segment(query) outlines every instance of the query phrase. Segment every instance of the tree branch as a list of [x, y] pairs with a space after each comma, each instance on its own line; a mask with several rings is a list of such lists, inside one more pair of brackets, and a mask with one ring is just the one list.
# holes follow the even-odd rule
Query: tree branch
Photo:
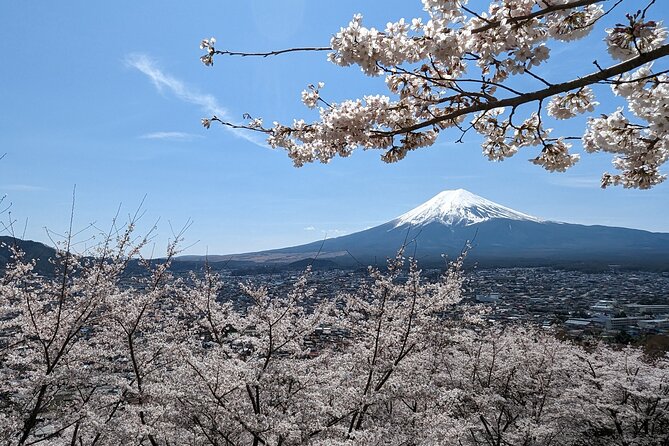
[[501, 107], [516, 106], [543, 99], [562, 93], [596, 83], [630, 71], [652, 61], [669, 55], [669, 44], [665, 44], [657, 49], [641, 54], [629, 60], [578, 79], [558, 84], [539, 90], [514, 97], [502, 99], [498, 101], [470, 106], [406, 127], [390, 131], [373, 131], [377, 136], [393, 136], [422, 129], [445, 121], [452, 120], [461, 116], [473, 113], [490, 110]]
[[[579, 0], [559, 5], [553, 5], [526, 15], [508, 18], [508, 23], [515, 24], [528, 20], [550, 13], [574, 8], [604, 2], [609, 0]], [[494, 21], [492, 22], [472, 30], [472, 34], [480, 33], [500, 26], [500, 21]]]
[[297, 52], [322, 51], [330, 51], [333, 49], [330, 47], [298, 47], [286, 49], [266, 52], [243, 52], [220, 50], [213, 51], [213, 54], [218, 55], [239, 56], [244, 57], [263, 57], [274, 56], [286, 53]]

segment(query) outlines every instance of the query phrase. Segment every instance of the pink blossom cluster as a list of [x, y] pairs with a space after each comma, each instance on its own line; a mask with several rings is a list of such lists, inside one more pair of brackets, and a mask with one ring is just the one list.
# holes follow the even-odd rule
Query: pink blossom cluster
[[[493, 0], [486, 11], [477, 12], [469, 8], [466, 0], [423, 0], [423, 10], [428, 16], [390, 22], [382, 29], [365, 26], [359, 13], [332, 37], [329, 60], [339, 66], [357, 65], [368, 76], [384, 76], [388, 95], [367, 95], [359, 99], [325, 102], [318, 86], [302, 91], [302, 103], [320, 114], [315, 121], [296, 120], [290, 125], [276, 123], [273, 127], [245, 126], [266, 133], [270, 146], [285, 149], [296, 166], [315, 161], [326, 163], [336, 156], [348, 156], [357, 148], [383, 150], [383, 161], [393, 162], [403, 159], [410, 151], [435, 144], [442, 130], [449, 129], [463, 135], [472, 130], [484, 135], [483, 152], [490, 160], [501, 160], [518, 152], [520, 147], [539, 146], [542, 152], [532, 162], [552, 171], [563, 171], [580, 159], [565, 141], [576, 137], [548, 138], [551, 130], [543, 127], [542, 119], [566, 120], [593, 111], [598, 105], [592, 85], [611, 82], [620, 87], [613, 92], [628, 99], [632, 112], [642, 119], [650, 113], [642, 111], [640, 101], [653, 102], [655, 109], [663, 105], [665, 77], [647, 72], [645, 81], [633, 82], [626, 79], [631, 71], [668, 54], [667, 31], [661, 23], [645, 19], [647, 8], [627, 17], [627, 23], [606, 30], [606, 46], [611, 56], [627, 63], [606, 68], [596, 64], [600, 71], [579, 78], [555, 81], [543, 78], [534, 72], [535, 68], [547, 64], [550, 58], [550, 44], [555, 41], [570, 42], [587, 36], [602, 18], [618, 6], [605, 10], [601, 0]], [[604, 130], [602, 118], [592, 118], [582, 142], [587, 152], [602, 150], [626, 154], [614, 159], [614, 165], [623, 172], [619, 175], [605, 175], [602, 185], [620, 184], [626, 187], [648, 188], [665, 178], [657, 169], [667, 160], [663, 134], [647, 134], [635, 127], [622, 137], [591, 134]], [[205, 64], [210, 65], [215, 54], [240, 54], [214, 50], [212, 38], [203, 42]], [[667, 125], [658, 113], [648, 122], [651, 127]], [[644, 94], [624, 93], [635, 84], [642, 86]], [[555, 65], [550, 77], [560, 77], [559, 60]], [[519, 89], [513, 78], [522, 79], [527, 88]], [[609, 141], [600, 145], [592, 143], [593, 138]], [[495, 109], [507, 110], [503, 118]], [[536, 111], [527, 108], [536, 104]]]
[[16, 250], [0, 281], [0, 443], [10, 446], [223, 445], [461, 445], [660, 445], [669, 442], [669, 361], [665, 356], [649, 360], [639, 348], [614, 349], [601, 344], [585, 347], [559, 339], [543, 328], [490, 325], [486, 309], [461, 304], [463, 280], [460, 258], [437, 280], [426, 280], [415, 262], [396, 256], [385, 270], [369, 268], [369, 277], [346, 291], [326, 295], [317, 292], [309, 270], [280, 290], [263, 283], [242, 283], [232, 296], [222, 279], [208, 268], [199, 274], [175, 278], [168, 269], [173, 249], [163, 262], [140, 262], [144, 272], [128, 277], [128, 267], [137, 271], [139, 250], [131, 230], [110, 235], [93, 255], [80, 257], [64, 249], [53, 262], [55, 276], [37, 276], [33, 263]]
[[666, 112], [669, 108], [669, 77], [665, 74], [653, 75], [650, 64], [632, 73], [620, 76], [611, 86], [614, 94], [625, 99], [629, 110], [638, 122], [629, 121], [620, 107], [613, 113], [596, 118], [590, 118], [583, 140], [584, 148], [590, 152], [604, 151], [615, 154], [613, 165], [621, 173], [613, 175], [606, 173], [602, 179], [603, 185], [615, 184], [630, 187], [649, 188], [664, 181], [667, 176], [658, 170], [669, 158], [669, 116]]

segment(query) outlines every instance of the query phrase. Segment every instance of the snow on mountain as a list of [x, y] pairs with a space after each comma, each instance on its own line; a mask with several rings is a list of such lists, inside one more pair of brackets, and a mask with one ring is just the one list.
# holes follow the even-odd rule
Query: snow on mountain
[[447, 225], [461, 225], [468, 226], [489, 220], [502, 218], [506, 219], [542, 222], [542, 220], [498, 204], [463, 189], [444, 191], [419, 206], [400, 216], [394, 220], [395, 228], [403, 225], [420, 226], [435, 222]]

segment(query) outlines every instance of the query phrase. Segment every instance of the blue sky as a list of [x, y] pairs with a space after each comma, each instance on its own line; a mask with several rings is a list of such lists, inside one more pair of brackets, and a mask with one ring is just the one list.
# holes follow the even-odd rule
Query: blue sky
[[[90, 222], [105, 227], [121, 205], [122, 214], [132, 213], [144, 198], [144, 228], [158, 221], [157, 251], [161, 250], [173, 230], [193, 220], [186, 236], [186, 253], [222, 254], [281, 247], [349, 233], [388, 221], [445, 189], [463, 188], [510, 207], [543, 218], [570, 222], [624, 226], [669, 233], [669, 181], [650, 191], [598, 188], [600, 172], [611, 169], [608, 155], [587, 155], [566, 174], [550, 174], [526, 161], [537, 153], [531, 148], [500, 164], [485, 160], [474, 134], [463, 144], [454, 144], [459, 134], [443, 133], [437, 145], [411, 153], [404, 161], [391, 165], [381, 163], [378, 152], [356, 152], [351, 158], [295, 169], [284, 153], [268, 149], [252, 135], [235, 133], [217, 126], [204, 130], [199, 119], [215, 112], [238, 121], [244, 113], [290, 123], [294, 117], [314, 118], [300, 102], [300, 93], [308, 83], [325, 82], [324, 97], [335, 101], [383, 91], [383, 79], [366, 78], [357, 68], [342, 69], [327, 63], [325, 53], [297, 54], [265, 59], [217, 59], [213, 68], [200, 64], [199, 40], [216, 35], [219, 49], [265, 50], [307, 45], [328, 45], [329, 38], [357, 12], [363, 13], [366, 25], [384, 28], [386, 21], [423, 15], [419, 0], [311, 2], [304, 0], [194, 3], [150, 0], [117, 2], [10, 0], [0, 3], [0, 47], [4, 56], [0, 67], [0, 152], [7, 154], [0, 162], [0, 193], [6, 194], [17, 229], [28, 238], [47, 242], [45, 227], [59, 233], [67, 229], [73, 188], [76, 184], [75, 227], [84, 229]], [[643, 3], [636, 0], [626, 0], [607, 23], [602, 23], [589, 39], [555, 49], [553, 53], [560, 66], [559, 75], [544, 68], [543, 75], [556, 80], [593, 71], [592, 59], [609, 65], [603, 42], [603, 29]], [[557, 135], [582, 135], [583, 119], [555, 127]], [[596, 113], [610, 112], [618, 105], [604, 88]], [[669, 8], [664, 1], [653, 7], [652, 19], [667, 19]]]

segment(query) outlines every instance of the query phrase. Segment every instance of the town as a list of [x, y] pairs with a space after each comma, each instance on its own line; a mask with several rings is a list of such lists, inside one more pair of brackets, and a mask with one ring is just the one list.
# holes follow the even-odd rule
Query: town
[[[555, 330], [569, 337], [603, 339], [619, 343], [625, 343], [646, 335], [669, 333], [669, 272], [622, 271], [612, 266], [607, 272], [588, 272], [558, 269], [549, 267], [470, 269], [465, 271], [464, 297], [460, 305], [477, 305], [485, 308], [488, 322], [494, 324], [515, 324], [526, 323]], [[276, 271], [243, 275], [223, 269], [220, 273], [226, 284], [220, 299], [234, 301], [236, 306], [243, 307], [248, 304], [238, 286], [240, 282], [262, 283], [269, 285], [278, 292], [288, 290], [299, 275], [300, 271]], [[360, 283], [368, 279], [366, 270], [326, 269], [311, 272], [310, 282], [316, 287], [315, 299], [333, 298], [337, 293], [354, 292]], [[427, 280], [437, 280], [442, 271], [436, 268], [422, 271]]]

